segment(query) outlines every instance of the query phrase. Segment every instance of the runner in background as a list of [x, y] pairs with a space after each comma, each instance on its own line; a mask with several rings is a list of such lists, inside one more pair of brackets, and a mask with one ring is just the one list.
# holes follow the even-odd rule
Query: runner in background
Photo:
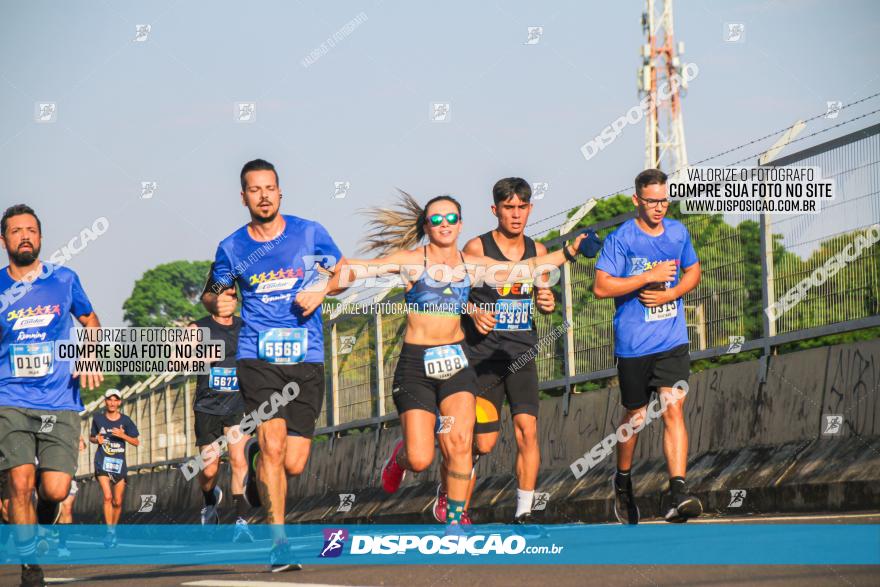
[[119, 410], [122, 402], [120, 392], [116, 389], [108, 389], [105, 393], [105, 412], [94, 414], [91, 426], [90, 442], [98, 445], [95, 456], [94, 471], [103, 493], [103, 510], [107, 531], [104, 543], [105, 548], [112, 548], [117, 545], [116, 526], [121, 515], [127, 475], [126, 444], [139, 445], [139, 432], [133, 421]]
[[211, 365], [209, 375], [197, 375], [196, 394], [193, 407], [195, 416], [196, 445], [207, 465], [198, 473], [198, 481], [203, 495], [204, 505], [200, 513], [201, 524], [220, 524], [219, 506], [224, 494], [217, 483], [220, 466], [220, 456], [217, 440], [226, 436], [231, 472], [231, 482], [232, 502], [236, 517], [233, 542], [253, 542], [254, 538], [248, 527], [247, 519], [250, 507], [243, 495], [244, 479], [248, 468], [244, 454], [245, 443], [251, 436], [240, 434], [239, 424], [244, 417], [244, 403], [239, 390], [235, 359], [242, 320], [237, 316], [225, 316], [209, 315], [190, 324], [190, 328], [209, 328], [211, 340], [224, 340], [226, 358]]

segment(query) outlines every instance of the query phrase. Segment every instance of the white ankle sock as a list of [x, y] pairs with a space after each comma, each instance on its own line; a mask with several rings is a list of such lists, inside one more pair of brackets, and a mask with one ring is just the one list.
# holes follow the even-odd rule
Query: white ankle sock
[[534, 492], [533, 490], [529, 491], [517, 489], [517, 506], [515, 516], [516, 518], [523, 514], [531, 512], [532, 508]]

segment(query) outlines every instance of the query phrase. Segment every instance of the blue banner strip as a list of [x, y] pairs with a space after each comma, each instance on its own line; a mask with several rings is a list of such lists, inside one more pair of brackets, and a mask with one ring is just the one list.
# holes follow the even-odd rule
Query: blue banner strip
[[[119, 525], [113, 539], [104, 525], [5, 526], [21, 542], [27, 543], [37, 532], [37, 564], [129, 565], [140, 564], [171, 565], [266, 564], [276, 536], [285, 535], [289, 545], [289, 561], [305, 564], [463, 564], [668, 565], [807, 565], [880, 564], [880, 525], [860, 524], [700, 524], [678, 525], [655, 524], [635, 526], [603, 525], [557, 525], [539, 526], [477, 525], [450, 530], [440, 525], [327, 525], [249, 526], [255, 541], [233, 543], [234, 525]], [[21, 559], [11, 538], [0, 549], [6, 564], [18, 564]], [[66, 551], [58, 548], [66, 542]]]

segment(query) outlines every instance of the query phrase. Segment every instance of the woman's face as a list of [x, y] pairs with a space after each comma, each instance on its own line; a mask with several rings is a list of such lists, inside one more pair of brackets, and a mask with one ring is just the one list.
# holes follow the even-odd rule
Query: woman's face
[[[433, 203], [428, 207], [426, 217], [425, 232], [431, 243], [441, 246], [447, 246], [454, 245], [457, 241], [462, 225], [458, 208], [454, 203], [447, 200], [441, 200]], [[431, 217], [439, 214], [442, 218], [442, 222], [436, 226], [431, 222]], [[458, 220], [455, 224], [451, 224], [447, 218], [447, 214], [454, 214], [458, 216]]]

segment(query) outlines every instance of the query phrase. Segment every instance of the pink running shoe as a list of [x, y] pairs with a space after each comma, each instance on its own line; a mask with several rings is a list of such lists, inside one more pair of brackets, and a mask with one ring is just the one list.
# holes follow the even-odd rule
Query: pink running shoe
[[472, 525], [472, 522], [467, 511], [463, 511], [462, 514], [460, 524], [463, 525]]
[[395, 493], [399, 488], [405, 476], [405, 470], [398, 465], [396, 459], [398, 453], [404, 445], [402, 438], [396, 445], [391, 456], [382, 471], [382, 483], [384, 491], [390, 494]]
[[438, 485], [436, 496], [433, 506], [433, 514], [436, 521], [440, 523], [445, 523], [447, 515], [447, 493], [441, 490], [442, 485]]

